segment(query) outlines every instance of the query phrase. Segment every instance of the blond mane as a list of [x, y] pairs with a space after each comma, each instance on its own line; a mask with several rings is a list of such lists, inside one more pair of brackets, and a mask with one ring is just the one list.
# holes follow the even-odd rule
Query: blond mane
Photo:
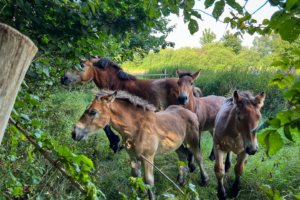
[[[156, 109], [156, 107], [152, 104], [149, 103], [145, 100], [137, 96], [135, 96], [125, 91], [117, 91], [116, 99], [120, 99], [129, 101], [131, 103], [136, 106], [141, 107], [145, 110], [151, 111], [155, 111]], [[99, 100], [102, 98], [113, 94], [116, 91], [110, 90], [102, 90], [96, 94], [96, 98]]]

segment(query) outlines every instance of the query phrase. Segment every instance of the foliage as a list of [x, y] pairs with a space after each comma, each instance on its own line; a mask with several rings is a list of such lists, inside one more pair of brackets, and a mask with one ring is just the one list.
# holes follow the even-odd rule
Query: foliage
[[234, 52], [237, 54], [239, 54], [242, 49], [242, 44], [241, 46], [242, 41], [237, 35], [231, 34], [228, 30], [225, 35], [221, 38], [221, 40], [223, 43], [225, 47], [232, 47]]
[[200, 44], [203, 45], [211, 43], [216, 39], [216, 34], [209, 29], [211, 28], [207, 29], [205, 28], [204, 32], [203, 30], [202, 32], [202, 36], [200, 38]]

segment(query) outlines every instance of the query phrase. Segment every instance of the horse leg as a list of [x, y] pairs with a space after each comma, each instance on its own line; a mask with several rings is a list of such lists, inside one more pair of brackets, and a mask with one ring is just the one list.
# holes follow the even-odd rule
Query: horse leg
[[228, 172], [230, 170], [231, 166], [231, 152], [228, 152], [226, 157], [225, 164], [225, 172]]
[[191, 153], [189, 149], [185, 148], [187, 152], [187, 157], [188, 155], [187, 159], [188, 161], [189, 173], [193, 173], [195, 171], [196, 167], [194, 161], [194, 157], [192, 153]]
[[218, 183], [217, 195], [220, 200], [226, 200], [226, 194], [225, 189], [223, 183], [223, 178], [225, 174], [225, 172], [223, 162], [223, 157], [225, 153], [224, 152], [219, 150], [215, 144], [214, 145], [214, 153], [216, 160], [215, 159], [215, 164], [214, 169], [216, 177], [217, 177]]
[[237, 163], [234, 168], [235, 174], [235, 181], [232, 187], [232, 195], [230, 196], [235, 197], [238, 195], [239, 189], [239, 181], [241, 176], [242, 176], [244, 169], [244, 163], [248, 155], [247, 155], [245, 151], [241, 152], [243, 153], [238, 154], [237, 159]]
[[[211, 153], [209, 157], [210, 160], [213, 161], [215, 160], [214, 149], [214, 147], [212, 147], [212, 149]], [[214, 129], [208, 131], [210, 132], [210, 133], [213, 139], [213, 137]]]
[[[181, 186], [182, 186], [186, 184], [186, 180], [187, 168], [184, 166], [180, 165], [179, 168], [179, 173], [177, 178], [177, 182], [178, 180]], [[186, 163], [186, 162], [188, 155], [187, 156], [188, 152], [187, 149], [183, 147], [185, 146], [181, 145], [176, 151], [177, 154], [179, 158], [179, 160], [185, 163]]]
[[[145, 183], [153, 187], [154, 185], [154, 179], [153, 170], [153, 166], [143, 159], [142, 162], [143, 160], [144, 173]], [[150, 200], [155, 200], [155, 196], [153, 192], [152, 192], [147, 189], [147, 194]], [[153, 164], [154, 164], [153, 162], [154, 158], [154, 155], [150, 156], [144, 156]]]
[[195, 139], [195, 138], [191, 140], [190, 138], [187, 138], [187, 146], [189, 149], [193, 154], [199, 166], [201, 174], [202, 181], [201, 185], [205, 187], [209, 178], [205, 170], [203, 162], [203, 158], [201, 148], [200, 140], [199, 138]]
[[103, 129], [106, 134], [106, 135], [110, 142], [110, 148], [115, 152], [113, 153], [117, 153], [117, 152], [119, 149], [119, 144], [120, 140], [119, 136], [114, 133], [111, 129], [109, 125], [106, 125]]
[[131, 175], [134, 177], [141, 177], [141, 169], [140, 171], [141, 167], [141, 162], [136, 159], [135, 157], [132, 157], [130, 158], [131, 162], [130, 160], [131, 164]]

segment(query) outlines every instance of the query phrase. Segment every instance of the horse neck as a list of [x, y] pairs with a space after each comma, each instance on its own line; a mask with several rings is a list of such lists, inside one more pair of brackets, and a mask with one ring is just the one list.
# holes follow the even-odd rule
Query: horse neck
[[237, 135], [238, 131], [236, 127], [236, 121], [235, 123], [236, 115], [236, 109], [235, 105], [233, 105], [229, 113], [229, 115], [227, 119], [227, 129], [229, 133], [230, 131], [230, 133], [235, 135], [236, 133]]
[[189, 97], [189, 99], [188, 103], [183, 107], [190, 110], [193, 112], [195, 112], [197, 103], [196, 98], [193, 94], [190, 94]]
[[112, 67], [108, 66], [107, 67], [105, 70], [106, 72], [106, 77], [103, 76], [103, 73], [101, 73], [99, 68], [95, 67], [95, 76], [94, 81], [98, 88], [100, 89], [119, 90], [127, 91], [135, 95], [136, 95], [134, 91], [133, 82], [136, 82], [132, 80], [120, 80], [117, 75], [118, 71]]
[[135, 106], [131, 103], [128, 102], [124, 100], [117, 99], [111, 103], [110, 106], [111, 114], [110, 119], [110, 125], [121, 135], [123, 139], [128, 138], [132, 138], [135, 133], [136, 130], [139, 130], [140, 119], [144, 117], [146, 111], [142, 112], [139, 111], [144, 110]]

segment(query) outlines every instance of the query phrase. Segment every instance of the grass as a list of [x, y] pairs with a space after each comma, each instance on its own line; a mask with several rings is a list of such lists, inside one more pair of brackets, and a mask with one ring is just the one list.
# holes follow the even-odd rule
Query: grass
[[[61, 144], [67, 145], [72, 149], [76, 148], [79, 154], [83, 154], [92, 159], [95, 167], [90, 173], [91, 176], [98, 189], [102, 190], [108, 199], [122, 199], [118, 192], [124, 193], [129, 197], [132, 193], [132, 189], [128, 182], [130, 175], [130, 166], [129, 157], [124, 150], [115, 155], [109, 148], [109, 143], [102, 129], [92, 135], [85, 141], [79, 143], [72, 140], [70, 136], [70, 131], [83, 112], [85, 108], [93, 98], [92, 87], [91, 83], [82, 86], [78, 86], [54, 92], [52, 98], [46, 99], [43, 103], [44, 106], [53, 106], [52, 114], [42, 119], [44, 126], [44, 131], [50, 135]], [[284, 195], [288, 195], [285, 199], [293, 199], [291, 192], [300, 194], [300, 161], [299, 159], [300, 147], [300, 142], [290, 143], [286, 142], [285, 147], [272, 157], [267, 157], [262, 147], [259, 152], [254, 156], [249, 157], [245, 166], [244, 174], [241, 178], [241, 182], [240, 193], [236, 200], [268, 199], [266, 195], [261, 188], [264, 185], [268, 185], [272, 188], [277, 190]], [[203, 132], [201, 142], [205, 168], [209, 176], [210, 180], [207, 187], [199, 187], [200, 175], [198, 167], [195, 173], [188, 174], [187, 180], [191, 183], [196, 185], [196, 189], [201, 199], [213, 200], [217, 199], [216, 192], [217, 182], [214, 173], [214, 163], [208, 159], [212, 145], [212, 138], [208, 132]], [[166, 175], [176, 182], [178, 170], [177, 163], [178, 159], [175, 153], [164, 156], [156, 156], [154, 162]], [[154, 170], [155, 184], [155, 192], [158, 197], [165, 193], [175, 194], [177, 199], [183, 199], [183, 197], [165, 177], [161, 176], [158, 171]], [[59, 199], [61, 194], [74, 195], [78, 197], [72, 199], [80, 199], [81, 197], [77, 190], [69, 186], [67, 181], [63, 181], [56, 179], [52, 179], [49, 184], [44, 187], [51, 187], [55, 186], [52, 192], [54, 199]], [[234, 180], [234, 171], [233, 167], [225, 177], [224, 182], [227, 192], [230, 192], [230, 188]], [[232, 162], [232, 168], [235, 164], [235, 156], [233, 156]], [[48, 164], [45, 161], [44, 165]]]

